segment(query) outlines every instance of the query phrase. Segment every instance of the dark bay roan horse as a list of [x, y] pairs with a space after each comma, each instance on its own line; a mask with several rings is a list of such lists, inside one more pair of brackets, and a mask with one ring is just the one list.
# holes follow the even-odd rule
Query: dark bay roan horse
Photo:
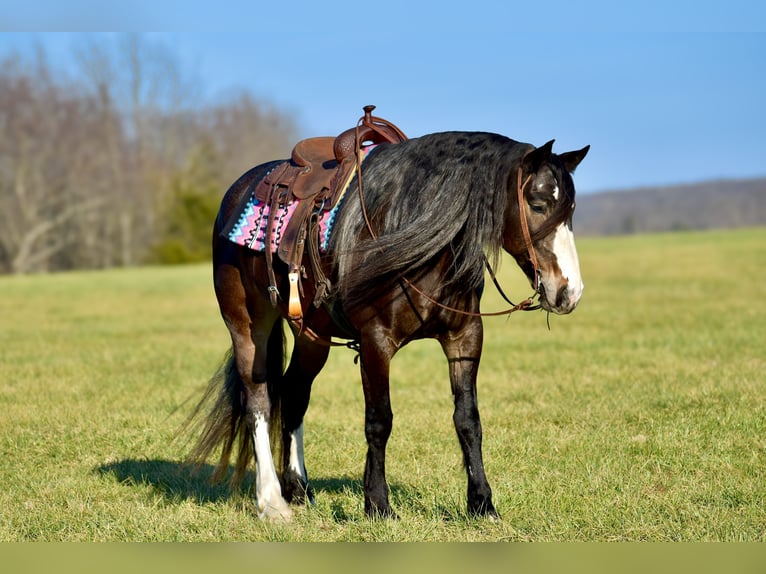
[[385, 474], [385, 451], [393, 420], [389, 394], [389, 364], [396, 351], [414, 339], [437, 338], [447, 359], [454, 402], [453, 418], [467, 473], [467, 506], [470, 513], [497, 517], [482, 460], [482, 432], [477, 404], [476, 381], [483, 335], [480, 301], [488, 261], [497, 261], [501, 248], [512, 255], [527, 276], [544, 310], [559, 314], [570, 313], [579, 302], [583, 289], [572, 231], [575, 191], [571, 175], [590, 148], [559, 154], [552, 153], [552, 141], [539, 148], [492, 133], [450, 132], [432, 134], [398, 143], [377, 145], [364, 159], [359, 190], [359, 171], [354, 175], [338, 209], [321, 267], [332, 287], [319, 305], [314, 305], [314, 273], [306, 254], [303, 275], [302, 319], [297, 328], [293, 321], [294, 348], [285, 371], [283, 324], [288, 323], [289, 268], [277, 257], [273, 257], [274, 306], [270, 300], [268, 256], [230, 241], [220, 233], [255, 185], [280, 163], [272, 162], [252, 168], [233, 184], [223, 199], [213, 232], [214, 286], [222, 315], [232, 337], [232, 351], [194, 413], [201, 416], [201, 435], [189, 458], [201, 464], [221, 448], [214, 479], [225, 478], [232, 453], [236, 459], [232, 482], [239, 483], [254, 458], [257, 511], [262, 518], [290, 519], [289, 504], [313, 500], [304, 464], [303, 423], [313, 381], [328, 358], [330, 337], [353, 339], [359, 352], [365, 405], [365, 431], [368, 447], [364, 477], [365, 512], [370, 516], [392, 516]]

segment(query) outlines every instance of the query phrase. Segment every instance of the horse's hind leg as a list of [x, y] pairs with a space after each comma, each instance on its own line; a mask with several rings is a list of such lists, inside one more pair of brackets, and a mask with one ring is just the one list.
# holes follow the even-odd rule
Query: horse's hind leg
[[283, 443], [283, 461], [282, 494], [288, 502], [301, 503], [307, 500], [313, 504], [313, 494], [309, 488], [304, 459], [303, 434], [303, 421], [309, 402], [311, 387], [314, 379], [326, 362], [329, 352], [329, 347], [314, 343], [301, 336], [296, 336], [295, 343], [288, 368], [283, 378], [281, 386], [281, 404]]
[[270, 330], [254, 328], [250, 337], [233, 337], [237, 370], [243, 383], [243, 397], [245, 404], [247, 426], [251, 434], [256, 466], [256, 502], [259, 517], [278, 520], [289, 520], [292, 514], [282, 495], [281, 488], [272, 454], [270, 439], [271, 411], [272, 399], [269, 395], [269, 385], [267, 380], [268, 342]]
[[479, 320], [469, 322], [459, 333], [452, 333], [439, 339], [448, 359], [450, 378], [454, 400], [454, 409], [453, 420], [463, 454], [468, 480], [467, 496], [469, 513], [498, 517], [491, 499], [492, 493], [485, 473], [482, 455], [482, 431], [477, 401], [476, 381], [482, 344], [482, 326]]
[[[279, 316], [263, 297], [247, 297], [236, 270], [225, 265], [216, 269], [216, 290], [222, 315], [231, 335], [236, 369], [241, 385], [229, 392], [240, 395], [232, 397], [242, 411], [253, 450], [247, 449], [248, 445], [241, 445], [236, 468], [242, 470], [249, 462], [250, 457], [254, 454], [256, 465], [256, 502], [259, 517], [278, 520], [289, 520], [291, 512], [281, 493], [281, 489], [272, 455], [270, 435], [272, 400], [269, 393], [269, 377], [276, 378], [281, 374], [281, 328], [274, 329]], [[270, 338], [279, 336], [280, 345], [269, 345]]]

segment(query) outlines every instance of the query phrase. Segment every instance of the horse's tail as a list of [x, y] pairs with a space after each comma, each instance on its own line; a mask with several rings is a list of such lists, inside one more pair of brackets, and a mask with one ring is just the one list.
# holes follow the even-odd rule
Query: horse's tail
[[[247, 425], [244, 386], [236, 367], [234, 352], [230, 349], [220, 367], [210, 380], [204, 395], [182, 428], [202, 429], [199, 437], [187, 457], [187, 462], [199, 468], [204, 464], [217, 449], [221, 447], [217, 465], [212, 476], [212, 482], [221, 481], [228, 474], [230, 457], [235, 454], [235, 465], [230, 481], [233, 488], [239, 487], [244, 479], [248, 466], [254, 458], [253, 439]], [[280, 390], [284, 366], [284, 354], [285, 342], [282, 320], [278, 320], [273, 327], [268, 340], [267, 353], [267, 384], [271, 404], [270, 415], [270, 438], [275, 461], [281, 461], [282, 435]]]
[[269, 424], [270, 442], [273, 460], [278, 471], [281, 475], [283, 463], [283, 438], [282, 431], [281, 398], [283, 387], [282, 381], [286, 363], [284, 323], [283, 319], [278, 319], [272, 328], [267, 345], [267, 383], [270, 402], [270, 420]]

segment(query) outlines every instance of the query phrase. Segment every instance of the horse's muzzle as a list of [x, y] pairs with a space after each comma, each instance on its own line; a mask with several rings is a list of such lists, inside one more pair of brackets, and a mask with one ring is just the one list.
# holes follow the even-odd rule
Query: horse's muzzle
[[584, 287], [582, 284], [579, 288], [573, 288], [567, 281], [557, 291], [554, 297], [550, 297], [543, 284], [540, 285], [540, 303], [543, 309], [550, 312], [561, 315], [570, 313], [575, 309], [581, 298]]

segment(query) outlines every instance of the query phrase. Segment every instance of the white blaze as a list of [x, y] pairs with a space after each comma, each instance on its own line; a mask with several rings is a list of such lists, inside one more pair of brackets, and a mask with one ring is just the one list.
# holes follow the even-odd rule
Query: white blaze
[[568, 281], [568, 288], [571, 302], [576, 303], [580, 300], [584, 286], [581, 277], [578, 255], [576, 249], [573, 231], [563, 222], [556, 230], [553, 240], [553, 250], [557, 258], [558, 265], [564, 278]]

